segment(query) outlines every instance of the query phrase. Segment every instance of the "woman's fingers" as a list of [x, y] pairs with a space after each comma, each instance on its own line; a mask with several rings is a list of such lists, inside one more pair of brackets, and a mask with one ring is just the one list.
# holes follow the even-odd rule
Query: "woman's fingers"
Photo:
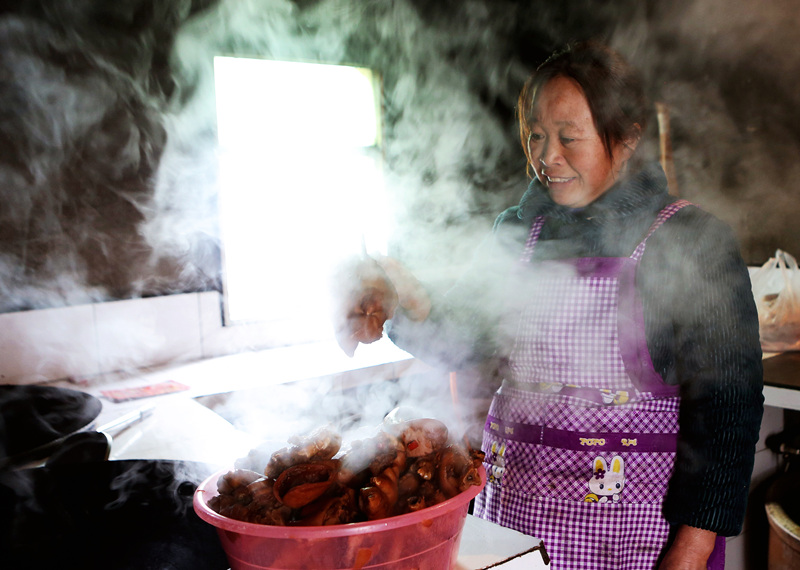
[[397, 291], [381, 267], [370, 257], [350, 261], [339, 268], [335, 276], [334, 290], [336, 309], [334, 313], [334, 320], [337, 341], [346, 354], [352, 357], [359, 343], [370, 343], [380, 339], [383, 334], [383, 326], [393, 315], [398, 303]]
[[348, 329], [342, 328], [336, 332], [336, 341], [348, 357], [353, 357], [359, 342]]

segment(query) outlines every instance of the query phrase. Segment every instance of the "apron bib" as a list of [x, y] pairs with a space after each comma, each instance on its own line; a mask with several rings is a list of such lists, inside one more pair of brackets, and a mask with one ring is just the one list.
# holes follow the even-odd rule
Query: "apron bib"
[[[529, 263], [545, 218], [535, 219], [520, 261], [520, 272], [528, 271], [524, 281], [537, 291], [522, 309], [508, 365], [509, 373], [492, 402], [482, 438], [488, 484], [475, 502], [475, 515], [543, 539], [554, 570], [599, 569], [651, 570], [655, 567], [670, 534], [670, 526], [660, 513], [675, 461], [679, 404], [678, 387], [666, 385], [654, 369], [647, 348], [642, 307], [635, 288], [636, 270], [649, 236], [687, 202], [682, 199], [664, 208], [629, 258], [581, 258], [537, 263], [532, 269]], [[721, 569], [724, 562], [724, 537], [719, 537], [708, 568]]]

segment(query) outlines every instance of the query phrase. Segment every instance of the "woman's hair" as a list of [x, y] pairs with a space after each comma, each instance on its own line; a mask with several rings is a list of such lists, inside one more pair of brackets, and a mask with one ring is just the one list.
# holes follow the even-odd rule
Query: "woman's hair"
[[550, 80], [557, 77], [566, 77], [576, 81], [587, 100], [595, 125], [608, 155], [611, 156], [614, 146], [640, 137], [645, 131], [649, 110], [639, 72], [614, 50], [594, 42], [583, 42], [568, 47], [551, 55], [527, 80], [519, 96], [517, 110], [522, 146], [530, 164], [527, 144], [534, 107], [541, 88]]

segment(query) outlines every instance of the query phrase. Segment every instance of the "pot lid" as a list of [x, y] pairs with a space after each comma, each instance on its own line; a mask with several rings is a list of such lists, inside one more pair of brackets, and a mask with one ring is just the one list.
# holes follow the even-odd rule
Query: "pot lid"
[[67, 436], [89, 425], [99, 414], [103, 405], [97, 397], [75, 390], [47, 386], [15, 385], [0, 385], [0, 465], [17, 462], [25, 458], [35, 459], [46, 456], [49, 446]]

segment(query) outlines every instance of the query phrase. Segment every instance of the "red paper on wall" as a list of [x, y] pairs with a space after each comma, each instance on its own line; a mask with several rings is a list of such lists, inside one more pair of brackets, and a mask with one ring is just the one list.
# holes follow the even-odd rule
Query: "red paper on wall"
[[154, 396], [188, 390], [189, 386], [171, 380], [139, 387], [119, 389], [101, 390], [102, 396], [114, 402], [120, 402]]

